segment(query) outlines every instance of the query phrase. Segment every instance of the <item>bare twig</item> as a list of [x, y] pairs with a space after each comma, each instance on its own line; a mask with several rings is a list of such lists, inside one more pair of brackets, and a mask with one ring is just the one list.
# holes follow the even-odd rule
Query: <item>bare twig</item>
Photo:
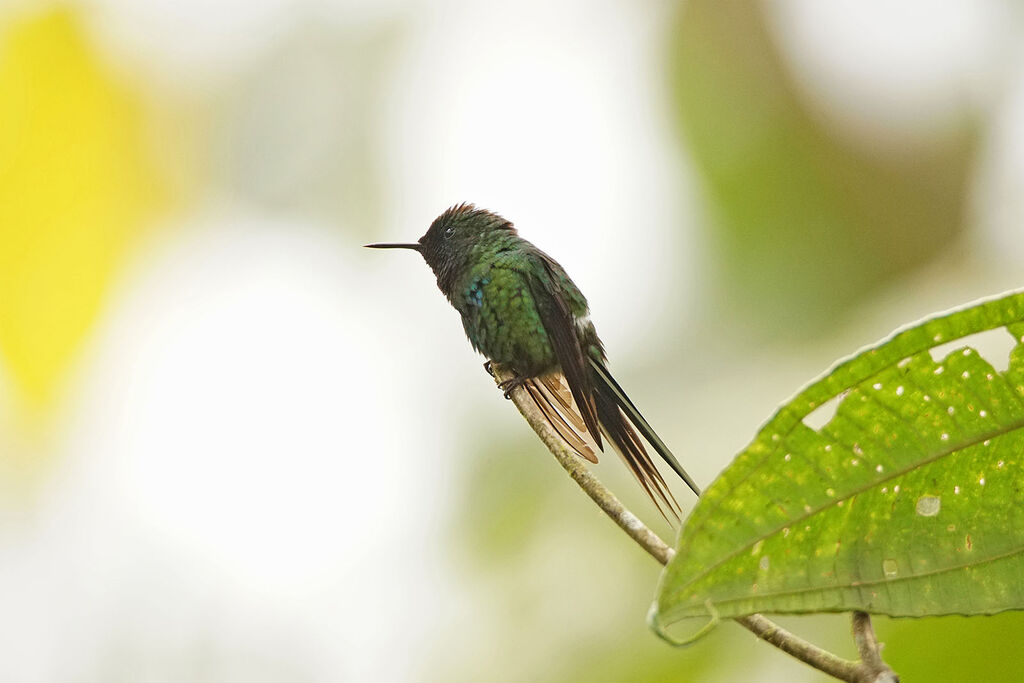
[[[853, 632], [862, 661], [849, 661], [800, 638], [761, 615], [755, 614], [734, 620], [760, 638], [805, 663], [838, 679], [854, 683], [898, 683], [899, 678], [881, 659], [880, 648], [871, 625], [870, 618], [865, 612], [855, 612], [853, 616]], [[674, 555], [674, 551], [629, 510], [585, 467], [581, 461], [566, 445], [532, 402], [524, 389], [517, 387], [510, 395], [517, 408], [559, 463], [594, 502], [626, 533], [662, 565], [666, 565]], [[498, 382], [513, 377], [506, 369], [493, 365], [494, 378]]]
[[867, 669], [866, 676], [862, 680], [872, 683], [898, 683], [899, 678], [882, 659], [881, 654], [882, 645], [878, 641], [873, 628], [870, 617], [866, 612], [857, 611], [852, 614], [852, 630], [862, 664]]
[[754, 614], [735, 619], [735, 621], [765, 641], [805, 663], [840, 680], [859, 683], [868, 681], [861, 676], [862, 663], [846, 660], [803, 639], [788, 631], [760, 614]]

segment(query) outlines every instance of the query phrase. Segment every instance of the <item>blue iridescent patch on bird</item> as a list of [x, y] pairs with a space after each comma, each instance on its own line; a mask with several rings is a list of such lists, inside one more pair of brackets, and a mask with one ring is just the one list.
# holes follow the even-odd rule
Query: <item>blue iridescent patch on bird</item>
[[490, 278], [482, 278], [472, 284], [469, 291], [469, 298], [471, 303], [478, 307], [482, 307], [483, 299], [483, 287], [490, 283]]

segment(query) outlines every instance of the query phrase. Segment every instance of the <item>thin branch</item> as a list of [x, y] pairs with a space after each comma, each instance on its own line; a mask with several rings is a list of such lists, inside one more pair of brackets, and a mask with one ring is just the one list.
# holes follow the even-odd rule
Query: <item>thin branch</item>
[[862, 664], [869, 670], [869, 674], [864, 680], [874, 683], [898, 683], [899, 678], [882, 659], [881, 654], [882, 644], [878, 642], [870, 617], [866, 612], [856, 611], [852, 615], [852, 630]]
[[[862, 612], [854, 612], [854, 634], [862, 661], [855, 662], [844, 659], [794, 635], [758, 613], [734, 620], [762, 639], [803, 662], [838, 679], [854, 683], [898, 683], [899, 679], [881, 659], [879, 646], [868, 615]], [[620, 502], [583, 464], [558, 435], [523, 388], [518, 387], [511, 392], [511, 397], [517, 408], [559, 463], [594, 502], [626, 533], [662, 565], [666, 565], [676, 553]], [[495, 364], [492, 368], [496, 383], [512, 378], [511, 373]]]
[[861, 677], [863, 663], [846, 660], [803, 639], [788, 631], [760, 614], [754, 614], [744, 617], [736, 618], [735, 621], [765, 641], [805, 663], [840, 680], [858, 683], [868, 680]]

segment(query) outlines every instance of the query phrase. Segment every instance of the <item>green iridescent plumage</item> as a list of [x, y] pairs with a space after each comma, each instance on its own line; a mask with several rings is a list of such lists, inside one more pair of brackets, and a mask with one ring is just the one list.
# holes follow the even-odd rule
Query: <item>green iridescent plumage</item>
[[464, 203], [441, 214], [417, 243], [366, 245], [378, 248], [405, 248], [419, 251], [436, 275], [438, 286], [461, 316], [464, 329], [472, 346], [491, 361], [512, 369], [517, 378], [504, 384], [505, 393], [521, 383], [560, 435], [579, 455], [596, 462], [593, 448], [602, 449], [602, 434], [612, 443], [660, 510], [663, 504], [674, 514], [678, 507], [665, 482], [652, 463], [634, 427], [696, 493], [698, 489], [609, 373], [603, 346], [590, 319], [586, 299], [558, 263], [518, 234], [511, 223], [498, 215]]
[[[540, 310], [539, 292], [553, 292], [563, 297], [572, 316], [582, 318], [588, 312], [585, 298], [555, 263], [556, 272], [545, 266], [553, 263], [548, 257], [524, 240], [511, 233], [491, 243], [474, 248], [470, 257], [471, 267], [455, 281], [448, 298], [461, 315], [467, 336], [475, 348], [494, 361], [513, 364], [524, 375], [538, 374], [555, 366], [559, 360], [545, 330]], [[590, 346], [600, 349], [600, 343], [591, 324], [585, 331]]]

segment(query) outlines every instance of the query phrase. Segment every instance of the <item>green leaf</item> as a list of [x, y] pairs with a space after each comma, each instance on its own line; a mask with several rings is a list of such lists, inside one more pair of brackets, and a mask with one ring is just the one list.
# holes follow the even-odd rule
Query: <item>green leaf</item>
[[[1024, 293], [1017, 292], [914, 325], [842, 362], [783, 406], [706, 492], [682, 528], [676, 555], [663, 574], [650, 622], [657, 631], [684, 618], [739, 617], [757, 612], [798, 613], [861, 610], [895, 616], [992, 613], [1024, 607], [1024, 457]], [[955, 342], [971, 335], [1000, 328], [1012, 337], [1008, 369], [999, 372], [976, 349]], [[808, 426], [808, 415], [839, 399], [834, 417], [818, 429]], [[930, 348], [956, 346], [939, 362], [934, 361]]]

